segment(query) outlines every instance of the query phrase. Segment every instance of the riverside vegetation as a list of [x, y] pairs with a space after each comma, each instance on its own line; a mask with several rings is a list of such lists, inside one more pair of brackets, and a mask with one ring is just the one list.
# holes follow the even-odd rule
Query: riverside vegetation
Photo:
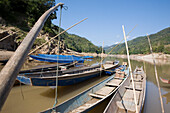
[[[152, 34], [149, 36], [152, 44], [153, 50], [153, 52], [158, 53], [170, 54], [170, 27], [166, 28], [158, 32], [159, 33]], [[140, 36], [142, 37], [138, 37], [132, 40], [128, 41], [129, 50], [130, 54], [146, 54], [150, 53], [149, 47], [148, 40], [146, 36]], [[122, 43], [110, 54], [126, 54], [125, 45], [126, 44]], [[104, 48], [107, 54], [113, 47], [117, 46], [115, 45], [117, 44], [110, 46]]]
[[[1, 32], [4, 32], [1, 30], [9, 30], [12, 26], [12, 31], [14, 32], [20, 30], [14, 38], [15, 41], [17, 46], [20, 44], [28, 32], [42, 14], [51, 7], [55, 5], [55, 0], [1, 0], [0, 3], [0, 24]], [[74, 34], [70, 34], [66, 31], [65, 33], [61, 35], [61, 42], [63, 42], [65, 47], [66, 48], [79, 52], [101, 53], [102, 48], [97, 46], [96, 46], [88, 40], [86, 38], [78, 36]], [[40, 45], [46, 41], [47, 41], [46, 38], [48, 38], [48, 40], [58, 34], [59, 27], [53, 24], [52, 21], [53, 19], [57, 19], [56, 15], [57, 11], [50, 15], [50, 16], [47, 20], [40, 34], [34, 43], [33, 48]], [[50, 49], [56, 48], [57, 41], [57, 37], [52, 43], [53, 43]], [[1, 47], [0, 49], [9, 49]], [[0, 43], [4, 43], [2, 42], [4, 41], [0, 42]], [[63, 31], [63, 29], [60, 30]], [[22, 34], [22, 36], [19, 35]], [[0, 37], [0, 38], [4, 38], [2, 37]]]

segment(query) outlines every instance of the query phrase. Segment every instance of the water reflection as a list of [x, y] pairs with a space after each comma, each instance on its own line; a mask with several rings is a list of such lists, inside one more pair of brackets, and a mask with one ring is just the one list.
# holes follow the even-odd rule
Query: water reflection
[[[15, 86], [10, 93], [10, 94], [2, 110], [2, 113], [9, 113], [13, 112], [20, 113], [18, 112], [30, 113], [34, 113], [39, 112], [53, 106], [55, 99], [54, 101], [55, 95], [55, 89], [52, 89], [48, 87], [33, 87], [24, 85], [22, 87], [25, 99], [24, 100], [22, 99], [21, 90], [19, 86]], [[159, 96], [154, 71], [154, 65], [148, 62], [138, 61], [131, 60], [132, 70], [133, 70], [138, 66], [142, 66], [146, 68], [147, 80], [146, 98], [143, 112], [146, 113], [160, 113], [161, 111]], [[58, 87], [58, 104], [78, 94], [86, 89], [103, 80], [107, 77], [105, 76], [101, 77], [98, 77], [85, 81], [81, 83], [69, 86], [62, 86]], [[160, 83], [163, 100], [164, 103], [165, 113], [170, 111], [170, 84], [167, 84], [163, 83], [159, 80]], [[166, 79], [170, 79], [170, 73], [169, 68], [170, 70], [170, 64], [162, 64], [160, 63], [155, 66], [157, 66], [158, 76], [159, 76]], [[40, 64], [42, 65], [46, 65], [46, 63], [34, 62], [32, 62], [28, 63], [28, 62], [23, 65], [22, 69], [27, 69], [31, 67], [34, 67]], [[96, 57], [98, 58], [95, 58], [91, 61], [85, 61], [85, 64], [91, 65], [92, 64], [101, 62], [101, 57]], [[119, 60], [121, 65], [125, 60], [127, 63], [127, 59], [121, 59], [110, 57], [108, 57], [104, 60]], [[105, 106], [104, 103], [103, 106]]]

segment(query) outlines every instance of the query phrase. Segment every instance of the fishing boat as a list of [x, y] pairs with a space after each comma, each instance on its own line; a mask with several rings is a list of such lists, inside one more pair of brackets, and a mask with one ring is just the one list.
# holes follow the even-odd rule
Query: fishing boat
[[68, 100], [52, 108], [48, 109], [44, 111], [41, 112], [44, 113], [50, 113], [53, 111], [63, 113], [68, 113], [87, 112], [91, 110], [95, 107], [100, 104], [104, 101], [110, 97], [114, 95], [114, 93], [118, 90], [120, 86], [124, 84], [127, 79], [129, 75], [129, 69], [124, 66], [123, 65], [123, 70], [117, 70], [116, 73], [99, 83], [82, 92]]
[[91, 56], [84, 56], [81, 58], [86, 59], [93, 59], [95, 57]]
[[30, 73], [37, 72], [41, 72], [44, 71], [42, 72], [49, 71], [56, 70], [58, 66], [59, 71], [60, 70], [63, 68], [67, 69], [71, 67], [74, 67], [77, 63], [77, 61], [69, 63], [55, 64], [43, 66], [38, 66], [38, 68], [34, 68], [27, 70], [23, 70], [18, 73], [21, 74]]
[[65, 57], [51, 57], [40, 55], [41, 56], [37, 55], [30, 55], [30, 57], [36, 60], [48, 62], [52, 62], [65, 63], [70, 63], [76, 61], [78, 61], [78, 63], [84, 63], [84, 59], [76, 57], [67, 57], [69, 58]]
[[57, 57], [61, 58], [66, 59], [78, 58], [89, 59], [93, 59], [95, 57], [91, 56], [82, 56], [68, 55], [56, 55], [42, 54], [37, 54], [40, 56], [44, 56], [52, 58], [57, 58]]
[[98, 65], [83, 67], [78, 68], [74, 69], [70, 69], [62, 71], [58, 71], [58, 76], [56, 76], [56, 71], [42, 72], [31, 73], [27, 73], [20, 75], [17, 76], [17, 81], [18, 79], [21, 83], [34, 86], [56, 86], [56, 77], [58, 80], [58, 86], [65, 86], [75, 84], [91, 78], [99, 75], [106, 70], [107, 72], [110, 69], [116, 68], [118, 66], [119, 62], [117, 61], [113, 62], [112, 63], [112, 64], [106, 62], [103, 66], [105, 68], [101, 68], [101, 66], [100, 64]]
[[[132, 82], [130, 78], [128, 78], [128, 79], [119, 89], [112, 98], [104, 111], [104, 113], [128, 113], [126, 112], [134, 113], [136, 112], [134, 99], [134, 95], [132, 86]], [[134, 79], [135, 89], [137, 104], [138, 112], [141, 112], [142, 108], [144, 104], [146, 88], [146, 74], [144, 72], [142, 67], [140, 68], [137, 67], [134, 72], [133, 75]]]
[[161, 78], [162, 77], [159, 77], [162, 82], [165, 83], [170, 84], [170, 80]]

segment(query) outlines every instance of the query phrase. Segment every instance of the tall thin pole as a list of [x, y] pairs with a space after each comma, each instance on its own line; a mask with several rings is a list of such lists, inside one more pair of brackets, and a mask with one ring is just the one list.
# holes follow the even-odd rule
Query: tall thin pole
[[102, 61], [103, 63], [103, 52], [104, 44], [104, 40], [103, 43], [102, 47], [101, 60], [101, 67], [100, 76], [101, 78], [101, 73], [103, 66]]
[[52, 12], [53, 12], [60, 6], [65, 4], [62, 3], [58, 3], [57, 5], [51, 8], [44, 13], [38, 20], [29, 32], [22, 42], [13, 55], [9, 60], [2, 70], [1, 69], [0, 76], [0, 110], [5, 102], [12, 87], [16, 79], [17, 75], [23, 64], [28, 54], [28, 53], [32, 46], [34, 41], [36, 38], [38, 34], [44, 25], [45, 22]]
[[162, 113], [164, 113], [164, 109], [163, 102], [161, 94], [160, 86], [158, 78], [157, 70], [155, 60], [153, 53], [152, 48], [150, 41], [149, 35], [147, 33], [147, 36], [150, 48], [150, 52], [151, 52], [154, 65], [155, 74], [156, 78], [156, 80], [158, 87], [159, 93], [161, 104]]
[[128, 61], [130, 72], [132, 83], [133, 90], [134, 96], [134, 100], [136, 107], [136, 113], [138, 113], [138, 109], [137, 105], [136, 94], [135, 90], [133, 77], [132, 72], [130, 60], [129, 56], [129, 52], [126, 38], [124, 27], [124, 25], [122, 25], [123, 32], [124, 36], [125, 42], [127, 53]]

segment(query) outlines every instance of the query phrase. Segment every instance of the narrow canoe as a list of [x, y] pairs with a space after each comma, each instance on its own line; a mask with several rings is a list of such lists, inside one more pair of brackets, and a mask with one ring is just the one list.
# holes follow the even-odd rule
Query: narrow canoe
[[[104, 111], [104, 113], [128, 113], [126, 112], [134, 113], [136, 112], [134, 98], [133, 93], [132, 82], [130, 78], [119, 88], [119, 89], [116, 93], [112, 98]], [[135, 89], [137, 100], [138, 113], [139, 112], [141, 112], [144, 104], [146, 88], [146, 75], [143, 70], [142, 67], [140, 68], [137, 67], [134, 72], [133, 75], [134, 77]]]
[[[119, 62], [115, 62], [114, 64], [107, 64], [107, 63], [103, 65], [104, 67], [104, 69], [101, 69], [101, 66], [99, 65], [94, 66], [86, 67], [81, 68], [72, 70], [59, 71], [58, 73], [59, 75], [57, 76], [58, 82], [58, 86], [65, 86], [75, 84], [91, 78], [94, 77], [99, 76], [105, 69], [107, 70], [112, 69], [117, 67]], [[17, 81], [18, 79], [21, 83], [34, 86], [56, 86], [56, 71], [48, 71], [50, 72], [45, 72], [31, 73], [17, 76]]]
[[170, 80], [164, 79], [160, 77], [160, 80], [164, 83], [170, 84]]
[[41, 112], [44, 113], [51, 113], [53, 111], [63, 113], [68, 113], [87, 112], [91, 110], [95, 107], [100, 104], [104, 101], [110, 97], [114, 95], [114, 94], [120, 86], [124, 84], [124, 83], [127, 79], [129, 74], [129, 70], [127, 69], [125, 69], [123, 74], [116, 76], [116, 74], [114, 74], [108, 78], [84, 91], [74, 97], [70, 98], [72, 99], [67, 100], [59, 105], [58, 105], [55, 107], [48, 109], [44, 111]]
[[75, 57], [71, 58], [62, 58], [52, 57], [40, 56], [34, 55], [30, 55], [30, 57], [36, 60], [48, 62], [52, 62], [65, 63], [70, 63], [76, 61], [78, 61], [78, 63], [84, 63], [84, 59], [80, 58], [73, 58]]
[[64, 63], [57, 65], [57, 64], [50, 65], [44, 66], [37, 68], [35, 68], [27, 70], [23, 70], [19, 72], [19, 74], [30, 73], [37, 72], [41, 72], [44, 71], [42, 72], [55, 70], [57, 69], [57, 66], [59, 66], [59, 69], [60, 71], [63, 66], [67, 69], [71, 67], [74, 67], [77, 63], [77, 61], [69, 63]]

